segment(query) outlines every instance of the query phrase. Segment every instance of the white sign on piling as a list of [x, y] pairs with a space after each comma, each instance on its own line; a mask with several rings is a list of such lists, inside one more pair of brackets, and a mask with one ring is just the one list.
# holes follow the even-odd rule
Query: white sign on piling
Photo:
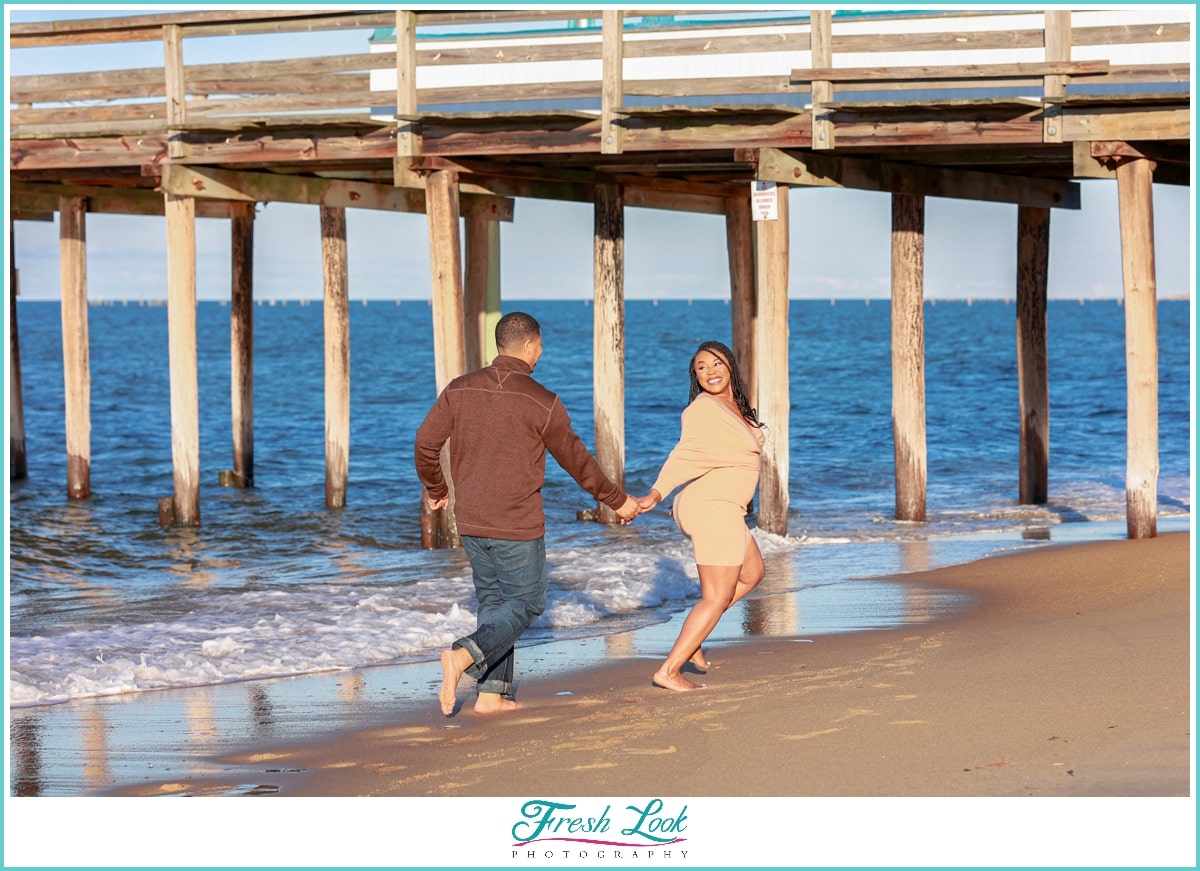
[[776, 181], [752, 181], [751, 186], [751, 194], [753, 221], [778, 220], [778, 212], [776, 192]]

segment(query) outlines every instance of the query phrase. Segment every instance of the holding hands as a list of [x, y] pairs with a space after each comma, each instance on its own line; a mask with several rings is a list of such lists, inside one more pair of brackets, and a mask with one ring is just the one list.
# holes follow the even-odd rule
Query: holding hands
[[623, 506], [616, 511], [623, 525], [631, 523], [634, 518], [643, 513], [652, 509], [661, 502], [663, 497], [657, 489], [653, 489], [646, 495], [639, 498], [628, 496]]
[[616, 511], [622, 525], [626, 525], [630, 523], [642, 512], [638, 502], [631, 496], [627, 495], [626, 499], [622, 506]]
[[652, 489], [648, 494], [636, 500], [636, 501], [642, 512], [651, 510], [662, 500], [662, 496], [656, 489]]

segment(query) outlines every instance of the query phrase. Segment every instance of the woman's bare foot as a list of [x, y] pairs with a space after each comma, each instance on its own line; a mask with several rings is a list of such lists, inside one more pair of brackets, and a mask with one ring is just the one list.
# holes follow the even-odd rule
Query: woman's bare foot
[[689, 660], [690, 663], [696, 668], [700, 670], [706, 670], [711, 667], [711, 663], [705, 656], [701, 648], [698, 648]]
[[679, 692], [691, 691], [705, 688], [705, 684], [698, 684], [691, 681], [679, 674], [671, 675], [662, 670], [656, 672], [652, 679], [653, 684], [662, 688]]
[[479, 693], [474, 708], [475, 712], [481, 714], [492, 714], [519, 710], [521, 707], [520, 703], [496, 693]]
[[452, 716], [456, 705], [456, 687], [466, 667], [459, 669], [455, 649], [451, 648], [443, 651], [440, 660], [443, 673], [443, 679], [439, 694], [439, 700], [442, 712], [446, 716]]

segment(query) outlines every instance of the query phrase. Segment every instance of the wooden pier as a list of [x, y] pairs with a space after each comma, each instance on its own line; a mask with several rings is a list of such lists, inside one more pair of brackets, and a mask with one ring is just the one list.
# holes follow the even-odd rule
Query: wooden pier
[[[253, 485], [253, 204], [284, 201], [319, 207], [325, 284], [326, 504], [344, 506], [349, 458], [349, 341], [346, 208], [426, 213], [429, 225], [437, 386], [490, 358], [489, 331], [501, 307], [498, 221], [512, 221], [518, 198], [545, 198], [594, 204], [595, 453], [614, 480], [624, 480], [624, 209], [634, 207], [709, 214], [726, 222], [733, 340], [761, 414], [773, 424], [760, 487], [758, 526], [785, 535], [788, 524], [788, 323], [789, 191], [814, 186], [878, 190], [892, 195], [892, 344], [896, 517], [917, 522], [926, 518], [923, 279], [925, 201], [936, 196], [1017, 205], [1016, 344], [1021, 418], [1020, 501], [1046, 503], [1051, 450], [1045, 320], [1052, 211], [1080, 208], [1078, 179], [1109, 179], [1118, 187], [1126, 322], [1128, 406], [1127, 500], [1129, 537], [1156, 535], [1158, 454], [1156, 299], [1152, 215], [1153, 183], [1189, 184], [1193, 5], [1062, 10], [892, 12], [560, 9], [346, 11], [322, 9], [219, 10], [11, 24], [12, 55], [151, 41], [162, 44], [162, 65], [10, 78], [10, 221], [60, 219], [68, 498], [86, 498], [91, 490], [85, 222], [88, 212], [160, 215], [166, 223], [174, 492], [159, 514], [167, 524], [200, 524], [199, 435], [195, 329], [195, 219], [213, 216], [230, 220], [233, 467], [222, 479], [239, 487]], [[335, 30], [363, 31], [362, 54], [253, 60], [256, 40]], [[15, 305], [10, 304], [10, 475], [26, 474]], [[209, 37], [236, 37], [247, 45], [237, 62], [188, 65], [187, 45]], [[455, 541], [452, 521], [441, 519], [441, 541]]]

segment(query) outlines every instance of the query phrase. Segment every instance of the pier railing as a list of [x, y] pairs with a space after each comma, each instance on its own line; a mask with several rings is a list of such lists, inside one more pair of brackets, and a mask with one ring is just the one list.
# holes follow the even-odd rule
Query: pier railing
[[[1139, 99], [1190, 92], [1191, 30], [1188, 7], [1181, 5], [1064, 11], [1008, 11], [748, 13], [735, 9], [702, 13], [548, 9], [465, 12], [349, 12], [300, 10], [228, 10], [12, 24], [10, 42], [19, 71], [22, 53], [46, 49], [78, 53], [88, 47], [161, 40], [163, 65], [14, 77], [10, 81], [11, 138], [107, 136], [265, 124], [353, 121], [393, 124], [429, 112], [575, 111], [612, 113], [729, 102], [793, 107], [821, 117], [836, 110], [954, 100], [1027, 100], [1051, 106], [1068, 101]], [[256, 59], [256, 40], [269, 35], [277, 48], [303, 33], [361, 30], [363, 53]], [[186, 64], [187, 46], [212, 36], [228, 38], [232, 62]]]

